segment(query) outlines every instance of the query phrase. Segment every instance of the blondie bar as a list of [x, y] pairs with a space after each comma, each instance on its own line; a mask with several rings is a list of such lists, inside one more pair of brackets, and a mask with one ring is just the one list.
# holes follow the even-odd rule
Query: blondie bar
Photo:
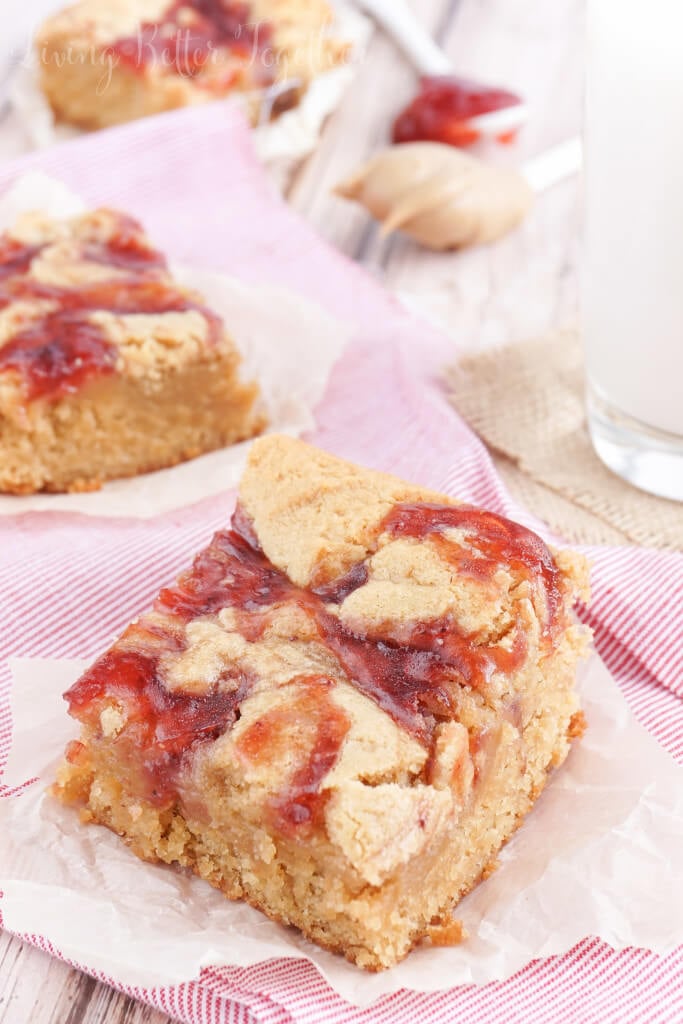
[[457, 934], [452, 908], [493, 867], [497, 853], [519, 824], [583, 727], [575, 690], [576, 665], [587, 644], [586, 631], [573, 619], [572, 604], [587, 588], [584, 560], [567, 552], [553, 554], [535, 534], [499, 516], [352, 465], [297, 441], [271, 435], [254, 442], [231, 529], [218, 533], [193, 564], [66, 693], [71, 713], [82, 725], [81, 739], [71, 743], [55, 789], [63, 801], [80, 806], [83, 818], [117, 831], [140, 858], [185, 866], [234, 899], [244, 899], [277, 921], [295, 925], [316, 942], [373, 971], [396, 964], [421, 938], [439, 942]]
[[176, 284], [161, 253], [154, 249], [136, 220], [114, 210], [100, 210], [67, 220], [57, 220], [38, 214], [24, 214], [10, 231], [0, 237], [0, 491], [18, 494], [87, 490], [99, 487], [103, 481], [166, 467], [253, 435], [264, 426], [256, 385], [239, 380], [240, 357], [220, 318], [203, 303], [202, 297]]
[[248, 3], [229, 0], [82, 0], [48, 18], [37, 34], [36, 45], [42, 87], [58, 119], [86, 129], [101, 128], [180, 107], [208, 102], [234, 93], [248, 98], [247, 107], [254, 120], [275, 115], [296, 105], [314, 77], [341, 64], [346, 58], [350, 46], [330, 31], [334, 12], [325, 0], [252, 0]]

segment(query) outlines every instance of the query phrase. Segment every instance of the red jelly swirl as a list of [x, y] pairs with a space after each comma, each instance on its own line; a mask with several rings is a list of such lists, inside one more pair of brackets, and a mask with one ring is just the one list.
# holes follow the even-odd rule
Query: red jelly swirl
[[347, 715], [333, 700], [334, 681], [323, 676], [308, 676], [294, 680], [292, 686], [293, 697], [285, 707], [279, 705], [251, 724], [239, 738], [238, 749], [241, 755], [253, 763], [268, 764], [278, 773], [281, 765], [287, 763], [297, 745], [306, 745], [309, 753], [295, 769], [280, 792], [268, 804], [275, 827], [284, 834], [301, 836], [321, 822], [328, 794], [320, 788], [323, 780], [335, 764], [350, 725]]
[[[294, 604], [313, 622], [321, 643], [334, 654], [348, 680], [429, 748], [437, 722], [456, 714], [459, 687], [484, 688], [494, 672], [512, 673], [524, 663], [527, 639], [521, 627], [513, 633], [512, 643], [483, 642], [480, 636], [466, 634], [449, 618], [393, 630], [390, 625], [365, 636], [345, 628], [332, 608], [368, 579], [367, 564], [361, 562], [338, 580], [316, 590], [297, 587], [263, 554], [248, 519], [238, 508], [232, 530], [219, 532], [175, 585], [160, 592], [152, 621], [144, 618], [125, 632], [124, 646], [133, 645], [137, 653], [115, 649], [99, 661], [66, 695], [74, 716], [93, 724], [102, 702], [114, 698], [132, 710], [133, 734], [126, 741], [141, 753], [157, 798], [172, 796], [184, 752], [232, 727], [241, 701], [249, 693], [250, 681], [232, 670], [205, 695], [166, 691], [160, 665], [160, 652], [177, 652], [184, 647], [184, 624], [232, 608], [237, 626], [249, 642], [261, 636], [264, 615], [283, 604]], [[559, 573], [548, 550], [538, 536], [502, 517], [465, 506], [406, 504], [394, 507], [379, 528], [397, 537], [429, 538], [463, 572], [476, 578], [490, 578], [501, 568], [520, 574], [545, 591], [549, 639], [559, 619], [562, 599]], [[286, 738], [286, 731], [299, 714], [318, 722], [308, 763], [301, 765], [271, 808], [283, 831], [290, 831], [315, 819], [320, 782], [335, 761], [348, 727], [331, 697], [332, 684], [323, 677], [311, 677], [299, 690], [297, 708], [276, 712], [250, 727], [240, 741], [246, 757], [269, 756]], [[451, 528], [463, 531], [477, 556], [444, 533]]]
[[41, 251], [42, 245], [25, 245], [6, 236], [0, 237], [0, 281], [10, 277], [28, 272], [31, 264], [36, 255]]
[[[406, 504], [396, 506], [383, 522], [382, 528], [397, 537], [405, 536], [421, 539], [428, 537], [437, 540], [441, 556], [455, 565], [460, 574], [480, 579], [491, 579], [495, 572], [503, 568], [541, 585], [545, 599], [546, 611], [543, 633], [550, 640], [560, 623], [562, 607], [561, 575], [551, 553], [541, 538], [528, 529], [501, 516], [466, 505], [446, 506], [431, 504]], [[468, 546], [463, 546], [444, 536], [444, 530], [455, 529], [464, 532]], [[472, 547], [477, 555], [469, 552]]]
[[[460, 147], [471, 145], [480, 138], [481, 133], [472, 122], [473, 118], [521, 104], [520, 97], [505, 90], [489, 87], [464, 79], [451, 76], [428, 76], [421, 79], [419, 93], [395, 120], [393, 128], [393, 142], [398, 143], [421, 141], [438, 142]], [[515, 132], [502, 135], [498, 141], [510, 141]]]
[[[227, 50], [244, 61], [255, 60], [272, 42], [272, 27], [267, 23], [255, 21], [249, 4], [230, 0], [175, 0], [158, 22], [143, 22], [135, 34], [118, 39], [105, 50], [113, 60], [139, 72], [144, 72], [149, 66], [167, 68], [174, 73], [186, 77], [194, 77], [210, 64], [218, 50]], [[260, 61], [258, 78], [265, 85], [274, 79], [274, 70]], [[222, 82], [227, 87], [232, 83]]]
[[222, 333], [222, 321], [202, 304], [165, 281], [167, 266], [165, 257], [148, 244], [137, 221], [123, 214], [117, 214], [116, 232], [106, 241], [87, 241], [81, 245], [78, 256], [85, 261], [111, 267], [120, 276], [75, 287], [47, 285], [28, 277], [32, 262], [47, 246], [23, 246], [4, 236], [0, 241], [0, 309], [17, 302], [51, 302], [58, 307], [19, 330], [0, 349], [0, 371], [14, 371], [20, 377], [24, 394], [29, 401], [41, 398], [55, 400], [80, 389], [92, 378], [114, 373], [119, 352], [103, 329], [91, 320], [92, 312], [105, 311], [117, 315], [199, 311], [208, 323], [210, 343], [215, 344]]
[[161, 591], [155, 607], [185, 622], [197, 617], [214, 614], [225, 608], [234, 608], [246, 613], [256, 612], [264, 607], [283, 603], [297, 594], [297, 589], [282, 572], [274, 567], [260, 550], [252, 546], [247, 539], [235, 531], [217, 532], [208, 548], [197, 556], [191, 570], [181, 576], [173, 587]]
[[230, 687], [226, 687], [224, 678], [216, 684], [208, 694], [197, 696], [187, 692], [173, 692], [165, 687], [159, 667], [159, 652], [153, 654], [114, 648], [99, 659], [65, 695], [71, 714], [94, 729], [99, 729], [99, 714], [104, 704], [114, 702], [122, 707], [126, 724], [119, 741], [120, 761], [130, 761], [142, 777], [140, 781], [145, 797], [159, 806], [171, 803], [177, 796], [177, 779], [183, 764], [198, 744], [215, 739], [231, 727], [236, 718], [239, 705], [250, 688], [251, 682], [243, 673], [234, 672]]
[[134, 218], [118, 212], [116, 231], [108, 240], [86, 243], [82, 248], [82, 254], [84, 259], [124, 270], [131, 274], [157, 270], [164, 271], [168, 269], [167, 261], [164, 255], [150, 245], [143, 234], [141, 225]]
[[56, 312], [45, 317], [40, 321], [15, 335], [0, 351], [0, 370], [14, 370], [21, 376], [26, 396], [31, 400], [47, 396], [55, 398], [77, 391], [93, 376], [112, 373], [116, 365], [116, 348], [108, 341], [101, 328], [79, 313]]

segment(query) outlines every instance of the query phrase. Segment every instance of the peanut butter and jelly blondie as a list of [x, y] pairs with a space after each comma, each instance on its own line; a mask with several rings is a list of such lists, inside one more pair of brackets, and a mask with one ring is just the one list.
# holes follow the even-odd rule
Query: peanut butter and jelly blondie
[[334, 11], [325, 0], [137, 0], [81, 0], [47, 19], [37, 35], [36, 46], [42, 87], [58, 119], [86, 129], [102, 128], [180, 107], [204, 103], [233, 94], [242, 95], [254, 120], [276, 115], [296, 105], [315, 77], [345, 62], [350, 46], [333, 31]]
[[583, 725], [574, 686], [576, 666], [588, 639], [571, 612], [575, 599], [586, 592], [586, 568], [581, 558], [567, 552], [552, 554], [539, 537], [513, 522], [382, 474], [358, 468], [295, 440], [270, 435], [254, 443], [231, 528], [218, 533], [190, 567], [66, 693], [71, 713], [82, 725], [82, 737], [70, 745], [55, 788], [63, 801], [80, 806], [83, 818], [115, 830], [140, 858], [186, 866], [233, 899], [244, 899], [277, 921], [295, 925], [317, 943], [372, 971], [390, 967], [426, 936], [438, 941], [457, 932], [451, 913], [460, 898], [491, 870], [496, 854], [529, 811], [551, 772], [562, 763]]
[[264, 425], [256, 386], [239, 379], [240, 357], [220, 318], [194, 293], [176, 284], [161, 253], [152, 246], [138, 223], [123, 213], [103, 209], [67, 220], [56, 220], [38, 213], [23, 215], [10, 231], [0, 237], [0, 491], [18, 494], [87, 490], [99, 487], [104, 481], [166, 467], [256, 434]]

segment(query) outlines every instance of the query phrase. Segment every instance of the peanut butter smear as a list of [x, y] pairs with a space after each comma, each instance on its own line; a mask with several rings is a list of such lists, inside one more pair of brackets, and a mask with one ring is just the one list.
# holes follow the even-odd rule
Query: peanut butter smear
[[336, 187], [335, 194], [359, 202], [380, 222], [383, 237], [399, 229], [425, 247], [435, 250], [448, 250], [492, 242], [514, 229], [525, 217], [531, 206], [533, 193], [525, 178], [515, 170], [490, 165], [453, 147], [437, 143], [419, 142], [392, 146], [378, 153], [353, 176]]

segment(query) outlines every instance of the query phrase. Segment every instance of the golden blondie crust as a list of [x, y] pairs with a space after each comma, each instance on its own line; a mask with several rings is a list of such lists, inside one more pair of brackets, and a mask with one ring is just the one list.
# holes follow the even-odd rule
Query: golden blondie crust
[[583, 727], [575, 691], [576, 664], [587, 644], [587, 632], [573, 620], [572, 604], [587, 592], [586, 564], [568, 552], [553, 555], [538, 537], [508, 520], [342, 461], [297, 441], [271, 435], [254, 443], [231, 529], [217, 534], [189, 571], [179, 577], [66, 694], [71, 713], [82, 725], [81, 739], [70, 744], [54, 790], [63, 801], [80, 806], [82, 817], [117, 831], [140, 858], [187, 866], [233, 899], [241, 898], [368, 970], [394, 965], [421, 939], [452, 942], [461, 934], [451, 912], [459, 899], [492, 870], [499, 848], [512, 834]]
[[[345, 62], [350, 46], [330, 32], [334, 14], [326, 0], [252, 0], [248, 3], [231, 0], [107, 0], [81, 0], [47, 19], [37, 34], [36, 45], [42, 88], [57, 118], [86, 129], [102, 128], [180, 107], [208, 102], [235, 93], [249, 97], [248, 109], [255, 121], [269, 112], [274, 116], [296, 105], [313, 78]], [[272, 110], [266, 112], [260, 100], [267, 88], [276, 96]]]
[[96, 489], [104, 481], [166, 467], [256, 434], [263, 426], [256, 385], [239, 380], [240, 357], [218, 316], [205, 306], [201, 297], [175, 284], [163, 256], [154, 249], [138, 223], [123, 213], [104, 209], [67, 220], [55, 220], [38, 213], [24, 214], [0, 240], [0, 491], [18, 494]]

